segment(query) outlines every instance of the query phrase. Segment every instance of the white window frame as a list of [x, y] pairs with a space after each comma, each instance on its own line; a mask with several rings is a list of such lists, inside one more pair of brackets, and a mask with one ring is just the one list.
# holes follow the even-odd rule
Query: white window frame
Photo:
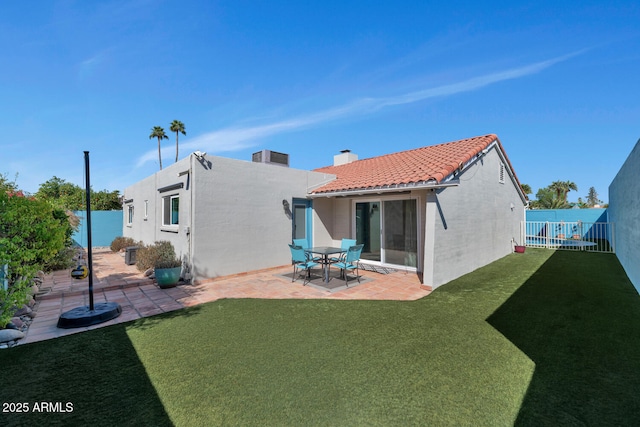
[[134, 207], [131, 203], [130, 205], [127, 205], [127, 214], [126, 212], [127, 218], [127, 226], [131, 227], [133, 223], [134, 215]]
[[[416, 267], [387, 263], [387, 262], [368, 260], [362, 260], [360, 261], [368, 264], [388, 267], [406, 271], [417, 271], [421, 265], [424, 231], [425, 226], [422, 217], [422, 197], [413, 193], [402, 193], [394, 195], [380, 195], [376, 197], [355, 197], [351, 199], [351, 228], [354, 234], [351, 238], [355, 238], [356, 222], [356, 203], [376, 202], [380, 202], [381, 216], [381, 240], [384, 235], [384, 213], [383, 202], [389, 201], [415, 200], [417, 210], [416, 214], [417, 240], [417, 254]], [[386, 254], [382, 254], [383, 259], [386, 259]], [[380, 249], [384, 251], [385, 247]]]
[[148, 200], [144, 200], [144, 221], [147, 221], [148, 217]]
[[505, 182], [506, 168], [504, 163], [502, 162], [500, 162], [499, 175], [499, 183], [504, 184]]
[[[167, 228], [176, 229], [179, 227], [180, 211], [179, 194], [171, 194], [173, 195], [162, 196], [162, 216], [161, 221], [162, 227]], [[178, 200], [178, 217], [176, 223], [173, 222], [172, 207], [174, 198]], [[169, 204], [168, 212], [169, 216], [168, 220], [166, 217], [167, 212], [166, 203], [170, 203]]]

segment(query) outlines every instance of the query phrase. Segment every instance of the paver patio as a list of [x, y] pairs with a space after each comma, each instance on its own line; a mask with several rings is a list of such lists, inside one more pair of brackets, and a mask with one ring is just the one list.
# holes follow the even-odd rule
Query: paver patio
[[147, 278], [132, 265], [125, 265], [122, 253], [112, 253], [108, 248], [93, 248], [93, 273], [94, 303], [107, 302], [118, 302], [122, 309], [122, 315], [110, 321], [88, 327], [72, 329], [57, 328], [58, 319], [62, 313], [77, 307], [89, 305], [88, 280], [71, 279], [70, 270], [57, 271], [46, 276], [40, 292], [36, 297], [35, 316], [25, 338], [21, 340], [22, 344], [50, 339], [189, 307], [225, 298], [300, 299], [402, 300], [414, 300], [427, 296], [431, 292], [422, 288], [417, 273], [397, 271], [390, 274], [383, 274], [361, 270], [362, 284], [352, 279], [348, 288], [332, 291], [309, 285], [304, 286], [301, 279], [293, 282], [285, 276], [293, 271], [289, 265], [271, 269], [218, 278], [194, 284], [186, 284], [166, 289], [159, 288], [152, 279]]

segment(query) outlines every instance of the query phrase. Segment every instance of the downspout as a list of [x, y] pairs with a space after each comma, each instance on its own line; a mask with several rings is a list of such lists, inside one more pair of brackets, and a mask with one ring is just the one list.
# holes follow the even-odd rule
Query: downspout
[[190, 282], [193, 278], [193, 242], [192, 235], [193, 231], [194, 213], [194, 187], [195, 181], [193, 173], [194, 168], [193, 167], [193, 154], [194, 153], [190, 154], [189, 167], [189, 178], [190, 182], [189, 189], [190, 202], [189, 215], [189, 227], [187, 232], [188, 246], [188, 252], [187, 256], [188, 266], [188, 271], [186, 279]]

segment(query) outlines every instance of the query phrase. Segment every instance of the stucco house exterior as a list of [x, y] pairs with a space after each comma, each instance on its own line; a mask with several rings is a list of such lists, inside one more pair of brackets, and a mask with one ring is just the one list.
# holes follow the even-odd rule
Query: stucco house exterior
[[616, 231], [616, 254], [625, 271], [639, 293], [640, 293], [640, 253], [638, 249], [638, 242], [640, 238], [640, 184], [639, 180], [640, 172], [640, 139], [636, 144], [613, 180], [609, 187], [609, 198], [608, 219], [611, 223], [615, 223]]
[[[521, 222], [525, 219], [526, 198], [498, 136], [492, 134], [360, 160], [355, 154], [346, 151], [334, 156], [334, 165], [310, 171], [290, 169], [280, 153], [263, 152], [254, 154], [254, 161], [242, 161], [196, 153], [123, 190], [124, 235], [148, 243], [160, 240], [170, 240], [184, 261], [184, 277], [199, 281], [217, 277], [290, 264], [289, 244], [292, 238], [306, 238], [311, 246], [339, 246], [342, 238], [354, 238], [364, 245], [361, 262], [415, 272], [425, 287], [434, 288], [513, 252], [513, 240], [519, 238]], [[269, 163], [264, 160], [271, 157], [279, 160]]]

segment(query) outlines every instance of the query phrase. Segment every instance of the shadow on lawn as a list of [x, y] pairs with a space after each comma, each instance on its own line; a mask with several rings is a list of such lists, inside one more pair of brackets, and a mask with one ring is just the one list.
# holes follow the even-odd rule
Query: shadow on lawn
[[183, 308], [147, 317], [140, 318], [127, 323], [129, 329], [135, 329], [146, 330], [160, 324], [169, 319], [178, 318], [187, 318], [198, 315], [202, 308], [198, 305], [190, 307]]
[[535, 370], [515, 425], [640, 425], [640, 405], [636, 395], [640, 387], [640, 321], [640, 298], [614, 255], [558, 251], [519, 288], [499, 309], [488, 318], [488, 322], [526, 354], [535, 364]]
[[82, 333], [16, 347], [0, 354], [0, 364], [7, 367], [0, 376], [2, 387], [0, 392], [1, 402], [22, 402], [28, 405], [27, 411], [2, 414], [2, 426], [40, 425], [89, 425], [93, 426], [140, 425], [169, 426], [173, 425], [127, 333], [130, 324], [125, 323], [97, 329], [91, 332], [91, 340], [86, 333]]

